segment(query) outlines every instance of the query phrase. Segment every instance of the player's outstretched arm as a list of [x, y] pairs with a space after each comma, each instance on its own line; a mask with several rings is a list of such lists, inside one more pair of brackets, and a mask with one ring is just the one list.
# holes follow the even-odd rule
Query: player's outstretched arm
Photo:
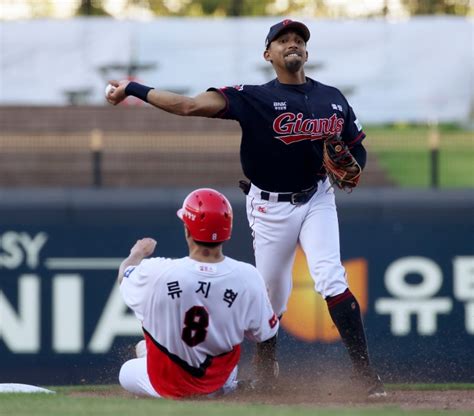
[[144, 238], [137, 241], [131, 249], [129, 256], [122, 262], [119, 268], [118, 277], [117, 279], [119, 284], [122, 282], [124, 275], [126, 269], [130, 266], [135, 266], [139, 264], [146, 257], [152, 254], [155, 248], [157, 243], [154, 239], [150, 238]]
[[110, 81], [111, 88], [107, 87], [106, 98], [110, 104], [117, 105], [130, 95], [134, 96], [158, 108], [173, 114], [185, 116], [197, 116], [212, 117], [224, 109], [226, 105], [226, 101], [222, 95], [214, 91], [204, 92], [195, 97], [189, 97], [166, 91], [157, 90], [135, 82], [125, 81]]

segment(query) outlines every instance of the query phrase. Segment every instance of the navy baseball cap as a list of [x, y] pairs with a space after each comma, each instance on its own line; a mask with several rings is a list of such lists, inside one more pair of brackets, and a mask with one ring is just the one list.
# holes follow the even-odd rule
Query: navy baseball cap
[[289, 29], [293, 30], [299, 34], [303, 39], [306, 43], [310, 37], [310, 32], [307, 26], [300, 22], [289, 19], [286, 19], [276, 24], [271, 27], [265, 41], [265, 47], [268, 48], [269, 44], [273, 41], [285, 30], [289, 30]]

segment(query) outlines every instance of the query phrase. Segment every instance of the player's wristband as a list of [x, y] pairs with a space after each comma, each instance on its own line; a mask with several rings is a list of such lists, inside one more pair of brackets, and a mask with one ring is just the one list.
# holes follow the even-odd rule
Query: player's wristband
[[129, 82], [125, 89], [125, 93], [127, 96], [131, 95], [136, 97], [146, 102], [148, 102], [147, 97], [149, 91], [153, 89], [154, 88], [150, 87], [134, 82]]

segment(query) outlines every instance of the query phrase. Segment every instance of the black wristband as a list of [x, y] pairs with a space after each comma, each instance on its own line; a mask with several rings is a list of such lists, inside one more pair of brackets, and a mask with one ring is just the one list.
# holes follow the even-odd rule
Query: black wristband
[[125, 93], [127, 96], [131, 95], [140, 99], [146, 102], [148, 102], [147, 97], [149, 91], [153, 89], [154, 88], [150, 87], [140, 84], [136, 82], [129, 82], [125, 89]]
[[366, 150], [360, 141], [359, 143], [354, 146], [350, 151], [353, 156], [356, 160], [362, 169], [365, 167], [367, 158], [367, 154]]

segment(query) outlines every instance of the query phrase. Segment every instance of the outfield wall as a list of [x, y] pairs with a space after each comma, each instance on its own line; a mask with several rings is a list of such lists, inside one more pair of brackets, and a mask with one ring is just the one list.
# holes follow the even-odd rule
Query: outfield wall
[[[158, 240], [157, 254], [164, 256], [177, 257], [187, 254], [181, 224], [174, 214], [189, 189], [176, 190], [48, 190], [36, 191], [20, 190], [0, 191], [0, 382], [43, 384], [96, 383], [116, 381], [120, 363], [131, 355], [130, 346], [140, 338], [140, 327], [132, 314], [126, 311], [115, 284], [117, 266], [137, 237], [152, 236]], [[361, 190], [351, 195], [337, 195], [341, 228], [342, 257], [348, 271], [351, 288], [358, 298], [364, 314], [372, 357], [386, 381], [453, 381], [474, 382], [474, 361], [472, 355], [474, 332], [474, 196], [472, 191], [429, 191]], [[330, 367], [344, 369], [348, 364], [348, 359], [327, 316], [324, 303], [313, 291], [302, 253], [298, 253], [294, 288], [288, 311], [282, 323], [280, 357], [282, 372], [309, 370], [316, 374]], [[224, 190], [233, 204], [235, 213], [234, 238], [226, 246], [227, 255], [253, 262], [252, 244], [244, 210], [244, 197], [238, 190]], [[248, 362], [251, 350], [247, 343], [244, 358]]]

